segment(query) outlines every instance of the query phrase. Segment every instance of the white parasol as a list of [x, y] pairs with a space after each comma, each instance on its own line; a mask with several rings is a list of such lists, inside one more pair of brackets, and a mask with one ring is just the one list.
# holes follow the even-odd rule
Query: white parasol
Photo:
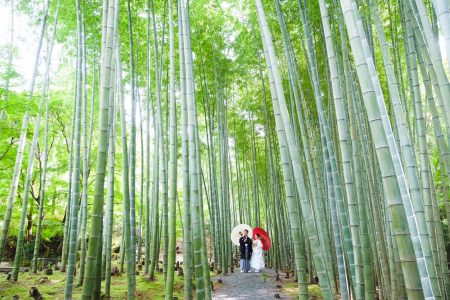
[[239, 246], [239, 240], [244, 234], [244, 230], [248, 230], [248, 235], [251, 239], [253, 232], [252, 234], [253, 231], [251, 227], [249, 225], [245, 224], [240, 224], [233, 228], [233, 229], [231, 233], [231, 240], [235, 245]]

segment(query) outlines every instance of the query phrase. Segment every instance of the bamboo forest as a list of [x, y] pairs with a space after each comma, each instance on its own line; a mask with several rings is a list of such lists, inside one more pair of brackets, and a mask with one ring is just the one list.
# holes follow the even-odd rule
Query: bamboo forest
[[0, 299], [169, 299], [383, 299], [450, 299], [450, 0], [7, 0], [0, 0]]

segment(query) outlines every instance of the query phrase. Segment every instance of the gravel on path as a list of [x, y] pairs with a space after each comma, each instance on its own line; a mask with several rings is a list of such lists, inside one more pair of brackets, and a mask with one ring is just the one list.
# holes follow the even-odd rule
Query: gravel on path
[[260, 273], [240, 273], [238, 268], [237, 272], [226, 274], [228, 275], [218, 275], [213, 277], [213, 281], [216, 282], [221, 279], [224, 285], [213, 292], [212, 299], [218, 300], [223, 299], [233, 300], [238, 299], [255, 299], [260, 300], [277, 299], [276, 294], [278, 294], [281, 299], [289, 299], [289, 298], [281, 294], [280, 288], [276, 288], [278, 284], [275, 280], [276, 275], [274, 271], [270, 269], [267, 269]]

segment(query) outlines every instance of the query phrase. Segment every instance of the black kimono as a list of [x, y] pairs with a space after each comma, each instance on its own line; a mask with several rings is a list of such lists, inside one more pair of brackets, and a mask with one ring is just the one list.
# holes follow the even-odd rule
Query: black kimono
[[[239, 239], [240, 247], [240, 258], [242, 259], [246, 259], [250, 260], [252, 253], [252, 247], [253, 241], [248, 236], [246, 237], [244, 236]], [[246, 255], [246, 247], [247, 249], [247, 258]]]

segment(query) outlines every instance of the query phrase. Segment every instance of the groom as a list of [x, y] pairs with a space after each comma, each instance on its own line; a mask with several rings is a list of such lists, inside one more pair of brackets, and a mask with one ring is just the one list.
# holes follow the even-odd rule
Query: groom
[[240, 246], [240, 265], [241, 273], [244, 272], [246, 273], [250, 271], [250, 260], [252, 253], [252, 241], [248, 235], [248, 230], [245, 229], [243, 235], [239, 240]]

